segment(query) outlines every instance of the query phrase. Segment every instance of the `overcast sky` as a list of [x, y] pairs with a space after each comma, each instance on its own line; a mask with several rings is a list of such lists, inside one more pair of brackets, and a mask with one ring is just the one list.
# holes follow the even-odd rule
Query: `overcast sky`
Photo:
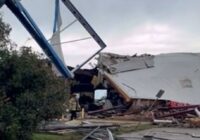
[[[200, 52], [200, 0], [71, 0], [95, 30], [106, 43], [108, 47], [103, 51], [121, 54], [127, 54], [132, 55], [136, 53], [141, 54], [145, 53], [156, 54], [174, 52]], [[22, 0], [22, 3], [29, 12], [46, 37], [49, 39], [52, 35], [54, 14], [54, 0]], [[67, 44], [63, 44], [62, 48], [66, 63], [74, 66], [82, 61], [96, 51], [100, 47], [92, 40], [82, 41], [82, 42]], [[13, 29], [10, 37], [20, 46], [24, 45], [33, 46], [34, 50], [41, 51], [33, 39], [29, 40], [31, 37], [24, 28], [8, 9], [5, 5], [0, 11], [3, 12], [5, 21], [11, 25]], [[62, 33], [62, 41], [66, 41], [90, 36], [89, 35], [78, 22]], [[65, 6], [61, 2], [62, 21], [63, 19], [63, 27], [75, 19], [74, 18]]]

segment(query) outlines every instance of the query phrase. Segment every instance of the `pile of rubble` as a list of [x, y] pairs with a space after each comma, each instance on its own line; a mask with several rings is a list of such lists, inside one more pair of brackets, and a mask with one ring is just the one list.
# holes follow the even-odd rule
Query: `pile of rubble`
[[40, 127], [38, 129], [39, 132], [46, 132], [54, 134], [59, 134], [59, 135], [72, 133], [80, 135], [82, 138], [81, 140], [101, 139], [108, 140], [114, 140], [112, 132], [109, 130], [120, 126], [118, 124], [109, 122], [105, 123], [101, 122], [93, 122], [89, 120], [79, 120], [65, 121], [56, 120], [52, 121], [49, 121], [44, 124], [45, 125], [40, 125]]
[[150, 121], [154, 124], [169, 124], [181, 126], [186, 127], [200, 127], [200, 105], [189, 105], [164, 107], [160, 107], [159, 103], [157, 103], [150, 109], [145, 107], [141, 107], [131, 106], [128, 108], [124, 106], [121, 105], [106, 109], [102, 109], [94, 111], [89, 111], [87, 115], [87, 118], [109, 118], [117, 120], [122, 120], [141, 121]]
[[200, 110], [200, 105], [187, 105], [185, 106], [181, 106], [169, 107], [165, 107], [157, 108], [153, 113], [154, 120], [170, 120], [172, 122], [180, 124], [180, 123], [184, 124], [188, 124], [191, 127], [200, 127], [200, 113], [199, 108]]
[[[139, 56], [135, 55], [131, 56], [125, 55], [120, 55], [108, 53], [101, 53], [98, 62], [98, 67], [103, 80], [101, 81], [107, 90], [107, 98], [112, 103], [113, 107], [93, 111], [89, 111], [88, 114], [90, 118], [96, 117], [138, 121], [151, 121], [154, 123], [161, 123], [176, 124], [180, 126], [196, 127], [200, 127], [199, 84], [199, 72], [200, 64], [199, 66], [200, 54], [188, 53], [162, 54], [153, 56], [151, 55], [141, 55]], [[154, 94], [160, 89], [158, 88], [164, 89], [159, 91], [157, 95]]]

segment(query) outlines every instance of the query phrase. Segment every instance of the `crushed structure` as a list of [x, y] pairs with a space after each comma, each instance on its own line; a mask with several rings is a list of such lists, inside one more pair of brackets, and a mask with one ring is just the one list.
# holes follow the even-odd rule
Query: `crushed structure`
[[164, 54], [153, 56], [149, 55], [133, 56], [124, 56], [106, 53], [100, 55], [99, 60], [99, 66], [103, 73], [105, 78], [118, 89], [120, 94], [125, 98], [130, 99], [155, 99], [156, 93], [162, 88], [165, 92], [161, 99], [166, 100], [173, 102], [188, 104], [200, 104], [200, 96], [199, 92], [200, 82], [199, 78], [200, 76], [200, 54], [188, 53], [184, 53]]
[[[98, 64], [96, 68], [92, 70], [80, 70], [75, 73], [76, 83], [71, 87], [74, 92], [80, 93], [80, 100], [83, 107], [87, 106], [86, 112], [90, 115], [97, 115], [106, 117], [111, 116], [135, 115], [134, 120], [141, 117], [141, 113], [144, 118], [152, 120], [155, 122], [164, 122], [159, 119], [165, 119], [164, 123], [173, 121], [165, 121], [169, 119], [172, 120], [176, 118], [180, 120], [180, 116], [184, 116], [181, 120], [193, 121], [193, 122], [198, 120], [187, 120], [193, 116], [193, 118], [199, 117], [200, 103], [200, 96], [199, 92], [200, 84], [200, 54], [190, 53], [177, 53], [154, 55], [150, 55], [146, 54], [138, 56], [136, 54], [132, 56], [126, 56], [109, 53], [100, 53], [98, 60]], [[104, 98], [104, 104], [97, 104], [95, 101], [94, 96], [95, 91], [100, 89], [106, 90], [108, 94]], [[87, 97], [91, 97], [89, 101]]]

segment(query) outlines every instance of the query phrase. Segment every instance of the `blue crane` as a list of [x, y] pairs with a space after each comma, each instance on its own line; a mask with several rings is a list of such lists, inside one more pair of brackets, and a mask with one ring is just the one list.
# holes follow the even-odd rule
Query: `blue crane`
[[75, 70], [70, 71], [65, 65], [58, 55], [54, 50], [51, 45], [47, 40], [27, 11], [24, 7], [19, 0], [0, 0], [0, 7], [3, 7], [1, 6], [6, 5], [18, 19], [22, 24], [35, 40], [43, 50], [45, 53], [52, 61], [56, 67], [64, 77], [69, 78], [73, 78], [74, 74], [73, 74], [76, 70], [80, 68], [84, 65], [90, 60], [97, 54], [107, 46], [89, 24], [76, 8], [70, 1], [71, 0], [62, 0], [62, 1], [64, 4], [71, 12], [82, 25], [88, 32], [91, 36], [97, 43], [100, 47], [100, 49], [94, 54], [84, 62], [74, 69]]

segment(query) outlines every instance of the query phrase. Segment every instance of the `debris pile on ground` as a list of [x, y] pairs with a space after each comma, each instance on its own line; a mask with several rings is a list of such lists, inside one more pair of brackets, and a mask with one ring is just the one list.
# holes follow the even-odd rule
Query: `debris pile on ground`
[[152, 101], [154, 105], [148, 107], [150, 108], [143, 106], [137, 106], [129, 105], [129, 108], [124, 106], [118, 106], [106, 109], [102, 109], [94, 111], [89, 111], [87, 117], [90, 118], [107, 118], [116, 120], [133, 121], [149, 121], [153, 123], [154, 124], [169, 124], [187, 127], [200, 127], [200, 105], [199, 105], [177, 104], [180, 106], [171, 106], [170, 101], [165, 101], [165, 104], [163, 104], [163, 101], [155, 101], [158, 102]]
[[107, 121], [107, 122], [102, 121], [104, 120], [78, 120], [66, 121], [54, 120], [56, 121], [51, 121], [47, 122], [42, 126], [38, 128], [39, 133], [40, 132], [44, 132], [60, 134], [66, 134], [74, 132], [82, 136], [83, 136], [82, 140], [95, 139], [113, 140], [113, 135], [110, 129], [112, 129], [112, 130], [120, 126], [119, 123], [115, 122], [115, 123]]
[[134, 121], [121, 120], [113, 119], [109, 119], [103, 118], [105, 119], [87, 119], [81, 120], [63, 121], [59, 120], [49, 121], [39, 128], [38, 129], [39, 132], [46, 133], [48, 132], [49, 133], [61, 135], [73, 134], [77, 134], [79, 137], [82, 136], [82, 140], [95, 139], [110, 140], [114, 138], [114, 136], [118, 135], [119, 134], [131, 132], [138, 130], [142, 130], [152, 128], [152, 125], [148, 122], [141, 122], [139, 127], [137, 127], [139, 123], [140, 122]]
[[134, 132], [126, 134], [118, 135], [117, 139], [120, 140], [195, 140], [200, 139], [200, 137], [199, 133], [200, 129], [182, 128], [154, 128], [150, 129], [137, 132]]
[[[200, 108], [199, 103], [199, 89], [198, 82], [199, 72], [197, 72], [200, 67], [199, 62], [200, 58], [199, 54], [186, 53], [168, 54], [155, 55], [155, 56], [144, 54], [146, 55], [132, 55], [134, 56], [112, 54], [110, 53], [101, 53], [98, 59], [97, 72], [92, 81], [97, 81], [93, 89], [105, 89], [107, 94], [103, 99], [105, 99], [105, 104], [92, 109], [89, 107], [86, 113], [86, 118], [107, 118], [120, 120], [143, 121], [150, 121], [156, 124], [175, 124], [182, 126], [199, 127]], [[193, 95], [188, 98], [189, 94]], [[95, 105], [95, 100], [93, 102]]]
[[[165, 107], [157, 108], [157, 109], [153, 111], [153, 120], [159, 120], [164, 121], [164, 120], [173, 123], [173, 122], [179, 124], [179, 125], [184, 124], [189, 124], [183, 126], [196, 127], [200, 127], [200, 113], [199, 108], [200, 110], [200, 105], [186, 105], [184, 106], [179, 106], [169, 107]], [[158, 122], [160, 121], [156, 121]]]

